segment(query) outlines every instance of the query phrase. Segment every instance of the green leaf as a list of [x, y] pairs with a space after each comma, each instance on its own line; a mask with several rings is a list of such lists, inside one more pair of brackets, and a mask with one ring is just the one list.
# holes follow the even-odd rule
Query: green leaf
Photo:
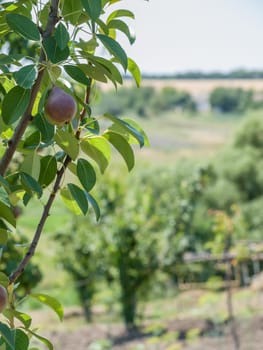
[[56, 39], [52, 36], [52, 37], [45, 38], [43, 41], [43, 45], [48, 58], [52, 63], [58, 63], [66, 60], [68, 57], [70, 53], [69, 49], [67, 46], [63, 49], [60, 49], [60, 48], [57, 43]]
[[34, 179], [38, 179], [40, 171], [40, 157], [38, 153], [36, 152], [29, 152], [29, 153], [25, 155], [23, 162], [21, 166], [20, 171], [24, 172], [28, 174], [34, 178]]
[[12, 209], [3, 202], [0, 199], [0, 217], [7, 221], [9, 223], [14, 227], [16, 227], [16, 222]]
[[55, 30], [55, 37], [58, 47], [62, 50], [66, 48], [70, 39], [69, 33], [68, 32], [65, 26], [60, 22], [56, 29]]
[[62, 199], [64, 203], [67, 207], [68, 208], [72, 211], [74, 215], [81, 215], [82, 212], [80, 208], [76, 202], [68, 188], [64, 188], [60, 190], [60, 194]]
[[44, 294], [38, 294], [32, 293], [34, 294], [29, 294], [29, 296], [37, 300], [43, 304], [49, 306], [57, 315], [62, 322], [64, 314], [63, 308], [60, 302], [56, 299], [48, 295]]
[[30, 100], [31, 90], [27, 89], [23, 89], [23, 88], [19, 86], [15, 86], [8, 92], [3, 101], [2, 110], [2, 114], [5, 124], [9, 125], [17, 121], [17, 120], [26, 110]]
[[9, 189], [9, 183], [5, 178], [0, 175], [0, 185], [4, 187], [5, 189], [9, 191], [10, 187]]
[[105, 35], [101, 34], [97, 34], [97, 36], [102, 43], [107, 49], [120, 63], [123, 67], [125, 71], [127, 70], [128, 66], [128, 58], [125, 51], [123, 49], [118, 42], [111, 38]]
[[111, 29], [111, 28], [116, 29], [120, 31], [126, 35], [131, 45], [132, 44], [133, 44], [135, 40], [135, 38], [131, 33], [129, 27], [124, 21], [118, 19], [114, 19], [109, 22], [108, 23], [108, 28]]
[[27, 335], [21, 329], [17, 328], [16, 327], [15, 334], [15, 350], [28, 350], [29, 344], [29, 339]]
[[47, 143], [51, 141], [53, 139], [55, 132], [55, 126], [50, 124], [43, 115], [38, 114], [35, 118], [34, 117], [33, 123], [41, 133], [41, 139], [42, 141]]
[[20, 176], [22, 185], [25, 190], [31, 195], [32, 193], [36, 193], [38, 196], [39, 199], [42, 195], [42, 189], [40, 185], [33, 177], [26, 173], [22, 172], [21, 171]]
[[50, 155], [49, 155], [42, 157], [40, 163], [40, 173], [38, 181], [43, 187], [47, 187], [55, 178], [57, 173], [57, 163], [56, 158]]
[[67, 0], [63, 2], [62, 11], [62, 15], [64, 19], [66, 22], [70, 22], [71, 24], [76, 25], [77, 24], [82, 12], [82, 9], [81, 0]]
[[55, 140], [58, 145], [74, 160], [78, 157], [79, 151], [79, 145], [78, 141], [73, 134], [61, 129], [58, 129], [54, 137]]
[[116, 66], [110, 61], [104, 58], [96, 56], [90, 55], [90, 61], [95, 62], [93, 63], [98, 63], [107, 69], [111, 74], [113, 79], [119, 83], [122, 84], [123, 82], [122, 76]]
[[96, 173], [93, 168], [91, 164], [86, 160], [82, 158], [79, 158], [77, 164], [77, 176], [85, 190], [88, 192], [93, 188], [96, 182]]
[[67, 74], [73, 79], [80, 83], [85, 85], [90, 86], [91, 82], [89, 78], [87, 78], [86, 74], [77, 66], [69, 65], [65, 65], [64, 68]]
[[8, 230], [1, 228], [0, 229], [0, 245], [5, 245], [7, 243], [8, 237]]
[[95, 213], [96, 218], [97, 222], [100, 218], [100, 208], [97, 202], [94, 197], [90, 194], [86, 192], [86, 196], [89, 202], [92, 206]]
[[114, 19], [117, 18], [124, 17], [128, 17], [133, 19], [135, 18], [134, 14], [130, 11], [125, 9], [118, 9], [120, 10], [116, 10], [112, 12], [109, 16], [107, 20], [107, 24], [108, 23]]
[[7, 325], [1, 322], [0, 323], [0, 333], [9, 347], [12, 349], [10, 350], [16, 350], [15, 347], [15, 330], [10, 329]]
[[[132, 119], [128, 118], [124, 117], [126, 118], [122, 118], [123, 121], [127, 123], [128, 123], [129, 126], [132, 127], [139, 132], [142, 137], [143, 137], [144, 141], [143, 145], [146, 146], [150, 146], [150, 143], [147, 135], [140, 125], [135, 121]], [[132, 135], [129, 140], [129, 143], [134, 144], [136, 144], [138, 141], [139, 140], [134, 137]], [[132, 139], [134, 138], [134, 140]]]
[[18, 85], [25, 89], [30, 89], [33, 85], [36, 79], [37, 75], [37, 70], [36, 66], [32, 64], [24, 67], [14, 73], [14, 78]]
[[94, 21], [96, 21], [97, 17], [98, 19], [102, 11], [102, 4], [101, 0], [81, 0], [83, 6], [90, 18]]
[[135, 61], [134, 61], [130, 58], [128, 58], [128, 71], [130, 72], [134, 79], [136, 83], [137, 87], [139, 87], [141, 83], [141, 73], [139, 68]]
[[41, 136], [39, 131], [37, 130], [27, 137], [25, 141], [24, 140], [23, 148], [26, 149], [30, 150], [31, 149], [36, 149], [39, 145], [41, 140]]
[[27, 39], [35, 41], [40, 41], [41, 37], [38, 29], [35, 23], [33, 22], [28, 18], [20, 14], [14, 13], [10, 13], [6, 15], [6, 20], [10, 28]]
[[4, 315], [9, 318], [14, 317], [18, 319], [24, 326], [25, 328], [29, 328], [31, 324], [32, 320], [32, 319], [29, 315], [22, 312], [20, 312], [16, 310], [11, 309], [7, 309], [4, 311]]
[[29, 329], [27, 331], [32, 335], [39, 340], [48, 347], [49, 350], [53, 350], [54, 349], [53, 345], [49, 340], [42, 336], [41, 336], [38, 334]]
[[[138, 130], [126, 121], [123, 119], [121, 119], [110, 114], [104, 114], [104, 117], [111, 120], [112, 121], [116, 124], [117, 124], [119, 133], [123, 134], [123, 135], [128, 141], [129, 137], [129, 134], [133, 136], [138, 142], [141, 148], [142, 147], [143, 147], [145, 143], [145, 141], [144, 137], [140, 132], [139, 130]], [[116, 130], [117, 130], [115, 126], [114, 125], [110, 128]]]
[[80, 64], [79, 67], [84, 71], [86, 75], [92, 79], [102, 82], [107, 83], [107, 78], [105, 75], [105, 70], [99, 67], [86, 64]]
[[107, 140], [104, 138], [100, 136], [93, 136], [82, 140], [80, 145], [83, 152], [93, 159], [98, 165], [100, 169], [101, 173], [104, 173], [109, 163], [111, 155], [111, 151], [110, 146]]
[[6, 288], [8, 287], [9, 283], [9, 279], [7, 275], [5, 273], [1, 272], [0, 273], [0, 284], [4, 286]]
[[5, 189], [5, 188], [0, 187], [0, 200], [5, 204], [8, 206], [10, 206], [10, 202], [8, 194], [6, 190]]
[[110, 131], [106, 131], [103, 135], [115, 148], [121, 155], [126, 163], [128, 170], [131, 171], [134, 166], [134, 155], [133, 151], [131, 147], [124, 137], [117, 133]]
[[9, 65], [13, 63], [14, 61], [14, 60], [10, 55], [2, 54], [1, 52], [0, 57], [0, 65]]
[[76, 202], [84, 215], [86, 215], [88, 210], [88, 201], [87, 199], [84, 191], [76, 185], [74, 184], [68, 184], [68, 188], [73, 198]]

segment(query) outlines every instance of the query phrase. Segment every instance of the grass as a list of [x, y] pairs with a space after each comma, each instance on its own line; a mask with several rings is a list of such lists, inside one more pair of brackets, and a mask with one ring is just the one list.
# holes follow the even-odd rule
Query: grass
[[184, 158], [206, 159], [212, 157], [223, 147], [231, 141], [236, 130], [242, 122], [248, 115], [239, 116], [233, 115], [224, 116], [220, 115], [214, 115], [210, 113], [202, 113], [191, 115], [178, 112], [171, 113], [146, 119], [137, 120], [146, 132], [149, 138], [151, 147], [143, 149], [136, 154], [139, 161], [162, 164]]

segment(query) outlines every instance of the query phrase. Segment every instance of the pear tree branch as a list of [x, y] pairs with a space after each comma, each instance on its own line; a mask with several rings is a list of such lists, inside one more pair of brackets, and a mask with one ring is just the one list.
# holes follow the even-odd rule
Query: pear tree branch
[[[0, 162], [0, 175], [4, 176], [13, 157], [19, 142], [32, 118], [32, 112], [35, 101], [39, 90], [41, 85], [45, 70], [40, 67], [39, 69], [37, 78], [32, 88], [30, 100], [26, 110], [22, 116], [19, 123], [16, 128], [12, 137], [9, 141], [5, 152]], [[59, 20], [58, 15], [58, 10], [59, 0], [51, 0], [50, 11], [46, 28], [42, 35], [43, 40], [44, 39], [50, 36], [53, 32], [56, 24]], [[42, 48], [40, 55], [40, 63], [45, 60], [45, 54]]]
[[[64, 176], [66, 170], [71, 161], [71, 157], [67, 155], [60, 169], [57, 174], [53, 189], [43, 209], [41, 217], [33, 238], [26, 254], [16, 269], [9, 277], [9, 283], [11, 284], [15, 282], [20, 276], [24, 271], [34, 254], [40, 239], [44, 226], [49, 215], [50, 210], [58, 192], [59, 191], [61, 182]], [[74, 136], [79, 140], [80, 139], [81, 129], [80, 125], [86, 113], [85, 107], [80, 111], [79, 126]], [[91, 89], [90, 85], [86, 87], [85, 103], [89, 104]]]

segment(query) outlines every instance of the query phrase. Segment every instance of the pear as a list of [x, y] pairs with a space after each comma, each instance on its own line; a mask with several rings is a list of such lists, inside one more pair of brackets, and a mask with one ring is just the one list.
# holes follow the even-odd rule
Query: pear
[[62, 89], [58, 87], [53, 87], [48, 97], [45, 107], [45, 113], [48, 121], [52, 124], [61, 126], [62, 125], [69, 122], [73, 119], [76, 114], [77, 110], [77, 105], [75, 100], [72, 96], [68, 94]]
[[4, 310], [7, 304], [8, 300], [8, 296], [6, 288], [4, 286], [0, 285], [0, 314]]

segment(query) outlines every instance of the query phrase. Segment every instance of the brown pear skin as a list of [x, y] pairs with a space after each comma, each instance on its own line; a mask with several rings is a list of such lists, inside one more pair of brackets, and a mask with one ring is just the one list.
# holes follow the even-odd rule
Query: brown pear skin
[[48, 120], [51, 124], [59, 125], [60, 126], [71, 121], [76, 114], [77, 110], [77, 105], [75, 100], [72, 96], [68, 94], [62, 89], [58, 87], [53, 87], [48, 97], [45, 107], [45, 113]]
[[6, 288], [4, 286], [0, 285], [0, 313], [2, 313], [7, 305], [8, 300], [8, 296]]

